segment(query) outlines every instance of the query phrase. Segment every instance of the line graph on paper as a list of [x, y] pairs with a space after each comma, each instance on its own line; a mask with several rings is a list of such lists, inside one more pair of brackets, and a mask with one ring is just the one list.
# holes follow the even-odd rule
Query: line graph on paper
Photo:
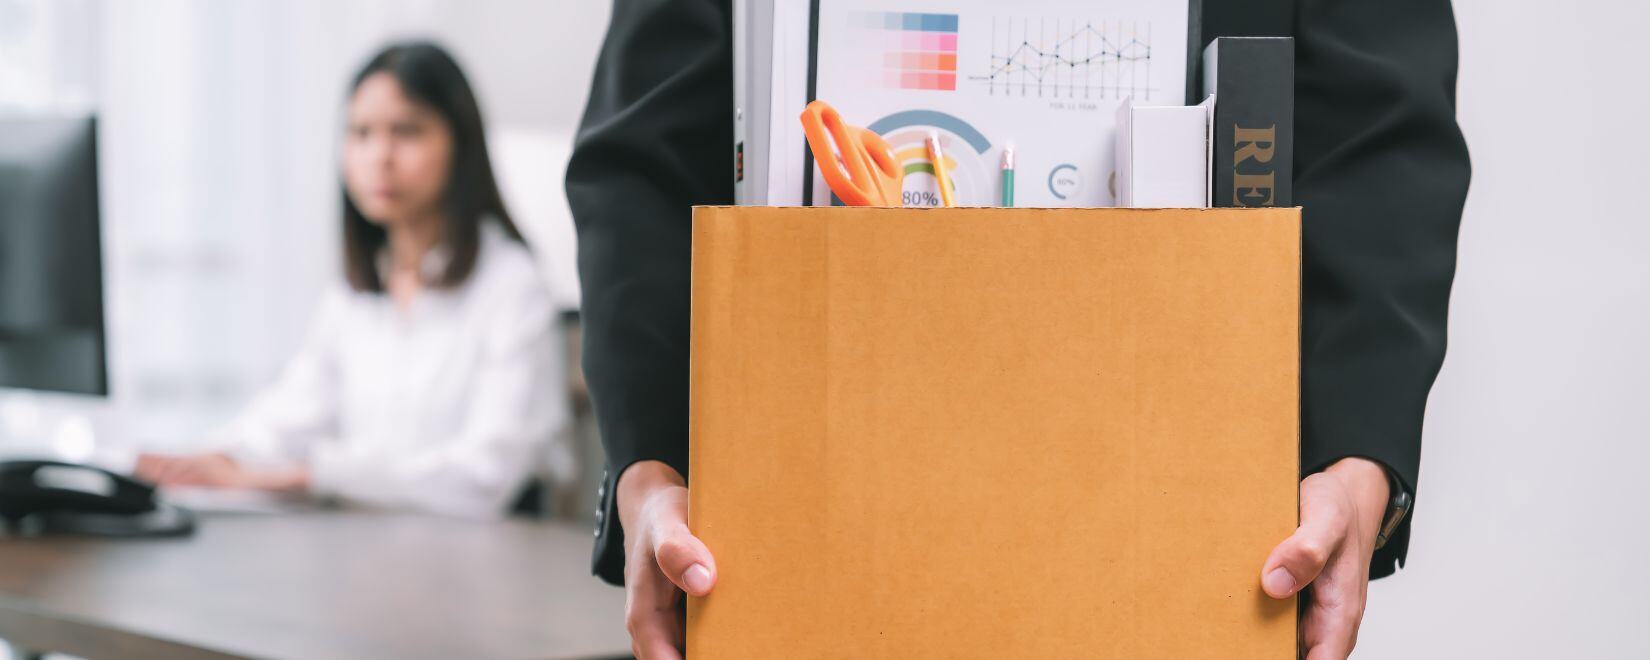
[[967, 81], [983, 87], [992, 96], [1056, 99], [1117, 100], [1131, 96], [1144, 101], [1159, 95], [1151, 80], [1152, 56], [1151, 21], [1094, 20], [1076, 18], [996, 17], [992, 22], [989, 65], [968, 76]]

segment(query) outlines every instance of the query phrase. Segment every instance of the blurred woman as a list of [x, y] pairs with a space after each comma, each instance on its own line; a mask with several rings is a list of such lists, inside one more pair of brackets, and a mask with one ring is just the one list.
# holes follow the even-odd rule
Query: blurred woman
[[521, 236], [504, 208], [489, 159], [481, 116], [472, 89], [454, 59], [429, 42], [394, 44], [373, 57], [352, 81], [342, 150], [344, 282], [324, 295], [302, 347], [276, 383], [218, 435], [210, 452], [185, 456], [140, 455], [136, 475], [158, 484], [304, 492], [353, 504], [474, 516], [502, 515], [536, 466], [553, 432], [567, 417], [560, 352], [553, 336], [553, 301]]

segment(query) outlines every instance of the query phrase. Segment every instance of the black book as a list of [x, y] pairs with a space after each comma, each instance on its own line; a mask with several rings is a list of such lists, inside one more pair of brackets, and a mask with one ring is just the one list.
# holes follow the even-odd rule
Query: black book
[[1203, 53], [1203, 90], [1215, 96], [1211, 181], [1211, 205], [1217, 207], [1292, 207], [1292, 174], [1294, 83], [1294, 43], [1290, 37], [1222, 37], [1212, 40]]

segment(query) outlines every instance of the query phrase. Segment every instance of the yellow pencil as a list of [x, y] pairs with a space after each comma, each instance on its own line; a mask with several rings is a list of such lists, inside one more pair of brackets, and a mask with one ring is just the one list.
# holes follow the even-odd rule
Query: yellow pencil
[[955, 207], [949, 174], [946, 169], [937, 131], [930, 130], [925, 141], [929, 158], [933, 166], [935, 176], [938, 184], [940, 196], [944, 207]]

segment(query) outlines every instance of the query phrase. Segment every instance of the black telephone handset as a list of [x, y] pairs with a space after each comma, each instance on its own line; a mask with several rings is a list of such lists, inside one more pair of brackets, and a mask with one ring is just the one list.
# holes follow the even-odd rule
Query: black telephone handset
[[190, 534], [194, 528], [194, 517], [190, 511], [159, 501], [152, 486], [97, 467], [47, 460], [0, 461], [0, 521], [11, 534], [74, 534], [105, 536], [173, 536]]

